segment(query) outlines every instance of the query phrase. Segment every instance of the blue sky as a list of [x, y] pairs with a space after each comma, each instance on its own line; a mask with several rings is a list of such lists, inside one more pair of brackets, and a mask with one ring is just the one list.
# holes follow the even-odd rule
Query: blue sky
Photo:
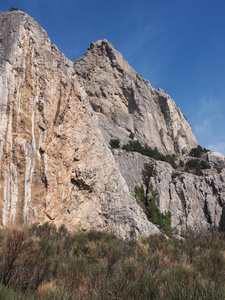
[[200, 145], [214, 151], [225, 153], [225, 19], [225, 0], [116, 0], [112, 1], [104, 0], [20, 0], [16, 1], [2, 0], [0, 4], [0, 11], [8, 11], [11, 6], [23, 9], [37, 21], [47, 32], [51, 40], [69, 59], [74, 60], [83, 55], [92, 41], [105, 38], [115, 46], [134, 69], [151, 83], [154, 88], [162, 88], [170, 95], [187, 118]]

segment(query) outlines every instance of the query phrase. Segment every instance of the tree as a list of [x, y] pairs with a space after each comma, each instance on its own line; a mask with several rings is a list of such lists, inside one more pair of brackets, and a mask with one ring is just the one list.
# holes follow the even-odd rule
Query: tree
[[148, 201], [147, 196], [149, 192], [149, 187], [150, 179], [154, 174], [154, 169], [152, 164], [148, 163], [147, 162], [144, 166], [144, 168], [142, 172], [143, 176], [143, 181], [146, 187], [146, 194], [145, 203], [146, 207], [148, 205]]

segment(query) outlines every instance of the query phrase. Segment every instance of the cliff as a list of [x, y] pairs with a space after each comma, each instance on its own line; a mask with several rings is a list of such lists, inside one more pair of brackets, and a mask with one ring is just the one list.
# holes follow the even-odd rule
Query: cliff
[[90, 47], [83, 57], [79, 58], [75, 63], [75, 69], [83, 84], [88, 95], [91, 104], [98, 117], [101, 130], [107, 142], [112, 138], [118, 138], [123, 145], [128, 142], [130, 133], [141, 142], [146, 144], [152, 147], [156, 147], [160, 152], [165, 153], [187, 154], [193, 148], [198, 144], [193, 134], [190, 126], [177, 106], [167, 93], [160, 89], [155, 89], [151, 87], [150, 83], [135, 72], [123, 58], [121, 54], [106, 40], [100, 40], [95, 43], [91, 43]]
[[187, 155], [191, 149], [198, 145], [189, 125], [172, 99], [161, 89], [155, 90], [149, 83], [136, 73], [110, 43], [104, 40], [93, 43], [83, 57], [74, 62], [69, 60], [52, 44], [46, 33], [33, 19], [23, 12], [18, 11], [7, 13], [0, 13], [0, 165], [0, 225], [5, 225], [47, 221], [58, 225], [64, 223], [71, 230], [78, 228], [85, 230], [95, 229], [111, 231], [124, 238], [128, 238], [132, 235], [147, 235], [160, 232], [158, 228], [148, 220], [134, 196], [134, 186], [143, 183], [142, 169], [146, 162], [154, 165], [155, 175], [151, 179], [151, 183], [157, 191], [157, 203], [161, 212], [172, 211], [172, 226], [181, 229], [188, 227], [205, 229], [212, 228], [223, 228], [224, 187], [224, 157], [209, 153], [207, 160], [216, 168], [222, 162], [222, 173], [211, 170], [203, 176], [198, 176], [184, 172], [184, 179], [180, 181], [171, 175], [175, 172], [169, 163], [154, 160], [138, 153], [130, 152], [121, 149], [111, 151], [109, 146], [111, 139], [116, 139], [123, 145], [134, 139], [165, 154]]

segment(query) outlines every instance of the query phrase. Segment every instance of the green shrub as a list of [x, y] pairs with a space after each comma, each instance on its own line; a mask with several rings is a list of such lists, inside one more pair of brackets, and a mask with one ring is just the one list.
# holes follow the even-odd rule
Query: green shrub
[[201, 160], [200, 163], [200, 167], [203, 169], [209, 169], [212, 167], [209, 165], [210, 164], [205, 161]]
[[122, 149], [127, 151], [130, 152], [137, 152], [143, 154], [143, 150], [144, 150], [142, 146], [139, 141], [132, 141], [134, 140], [130, 141], [125, 145], [122, 146]]
[[185, 166], [185, 164], [183, 160], [180, 160], [179, 165], [181, 168]]
[[140, 187], [137, 185], [135, 187], [135, 195], [136, 199], [138, 202], [139, 203], [145, 203], [145, 197], [146, 199], [144, 188], [142, 184]]
[[0, 299], [3, 300], [25, 300], [25, 298], [23, 294], [21, 293], [15, 293], [12, 289], [8, 288], [2, 284], [0, 282]]
[[134, 133], [131, 132], [129, 136], [132, 140], [133, 140], [135, 136]]
[[120, 141], [117, 139], [111, 139], [109, 145], [110, 143], [110, 147], [113, 149], [121, 148], [120, 147]]
[[188, 154], [193, 157], [201, 158], [201, 156], [205, 153], [209, 151], [209, 150], [206, 149], [201, 147], [199, 144], [197, 147], [191, 149], [190, 153]]
[[209, 164], [205, 161], [197, 159], [189, 159], [191, 160], [187, 161], [185, 169], [187, 172], [191, 172], [190, 171], [197, 175], [202, 176], [203, 174], [202, 169], [209, 169], [211, 168]]
[[147, 201], [147, 196], [145, 193], [143, 185], [140, 186], [140, 187], [136, 185], [135, 188], [135, 195], [137, 202], [142, 208], [144, 211], [149, 221], [157, 225], [162, 229], [166, 231], [170, 230], [171, 228], [171, 214], [169, 211], [164, 214], [160, 212], [156, 204], [156, 198], [157, 192], [154, 190], [152, 184], [149, 188], [149, 189], [151, 193], [151, 197], [149, 201]]
[[122, 146], [122, 149], [125, 150], [129, 152], [137, 152], [141, 154], [152, 158], [170, 163], [173, 168], [177, 168], [176, 162], [176, 157], [175, 155], [171, 155], [169, 154], [165, 155], [159, 152], [157, 148], [153, 149], [146, 144], [143, 147], [139, 141], [129, 141], [127, 144]]

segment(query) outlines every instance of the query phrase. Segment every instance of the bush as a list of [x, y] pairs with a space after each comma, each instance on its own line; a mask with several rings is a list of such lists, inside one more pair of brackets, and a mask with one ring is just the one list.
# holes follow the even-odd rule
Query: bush
[[211, 168], [209, 164], [205, 161], [201, 160], [201, 161], [198, 159], [189, 159], [191, 160], [187, 161], [185, 170], [188, 172], [191, 171], [195, 174], [201, 176], [203, 175], [202, 169], [209, 169]]
[[121, 148], [120, 147], [120, 141], [117, 139], [111, 139], [109, 145], [110, 143], [110, 147], [113, 149]]
[[140, 187], [136, 185], [135, 188], [135, 196], [138, 204], [141, 206], [145, 213], [149, 221], [157, 225], [162, 229], [166, 231], [170, 230], [171, 228], [171, 214], [169, 211], [164, 214], [160, 212], [156, 204], [156, 197], [157, 193], [153, 188], [153, 186], [150, 186], [149, 189], [151, 193], [151, 197], [149, 201], [147, 201], [147, 196], [145, 193], [143, 185], [140, 186]]
[[193, 157], [201, 158], [201, 156], [204, 155], [202, 154], [207, 152], [210, 151], [206, 149], [201, 147], [199, 144], [197, 147], [191, 149], [190, 153], [188, 154]]
[[19, 11], [19, 9], [14, 7], [13, 7], [9, 8], [9, 10], [10, 12], [15, 11]]
[[140, 205], [140, 203], [145, 203], [145, 197], [146, 199], [144, 188], [142, 184], [140, 187], [136, 185], [135, 188], [135, 195], [136, 199]]
[[165, 155], [159, 152], [157, 148], [153, 149], [146, 144], [143, 147], [139, 141], [132, 141], [134, 140], [130, 141], [125, 145], [122, 146], [122, 149], [127, 151], [130, 152], [137, 152], [143, 155], [159, 160], [167, 162], [171, 164], [173, 168], [177, 168], [177, 166], [175, 162], [176, 161], [176, 157], [175, 155], [171, 155], [169, 154]]
[[129, 136], [132, 140], [133, 140], [135, 136], [134, 133], [131, 132]]

